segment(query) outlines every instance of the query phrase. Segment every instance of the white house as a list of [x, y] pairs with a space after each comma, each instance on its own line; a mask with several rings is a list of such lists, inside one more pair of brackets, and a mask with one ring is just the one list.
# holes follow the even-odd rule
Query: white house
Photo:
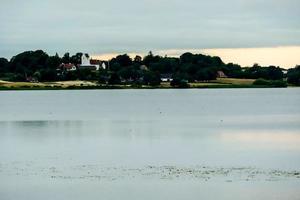
[[173, 81], [173, 79], [172, 74], [161, 74], [161, 81], [164, 82], [169, 82]]
[[103, 69], [106, 69], [106, 65], [105, 62], [102, 62], [102, 65], [101, 65]]
[[79, 69], [86, 69], [95, 70], [99, 70], [100, 66], [100, 62], [99, 62], [95, 60], [94, 59], [92, 64], [91, 61], [89, 57], [85, 54], [83, 54], [81, 58], [81, 64], [79, 65], [78, 66]]

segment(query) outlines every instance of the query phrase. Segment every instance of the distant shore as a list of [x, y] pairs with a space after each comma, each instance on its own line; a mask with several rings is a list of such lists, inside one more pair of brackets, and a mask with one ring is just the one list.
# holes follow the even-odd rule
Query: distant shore
[[[158, 86], [138, 85], [122, 84], [114, 85], [100, 84], [96, 81], [83, 81], [79, 80], [73, 81], [46, 82], [38, 82], [34, 83], [30, 82], [17, 82], [1, 81], [0, 79], [0, 90], [67, 90], [78, 89], [76, 90], [85, 89], [175, 89], [179, 87], [172, 87], [169, 82], [163, 82]], [[203, 82], [189, 83], [187, 88], [193, 89], [194, 88], [202, 89], [209, 88], [216, 88], [214, 89], [221, 88], [276, 88], [276, 86], [268, 85], [254, 85], [255, 79], [246, 79], [224, 78], [220, 78], [212, 81]]]

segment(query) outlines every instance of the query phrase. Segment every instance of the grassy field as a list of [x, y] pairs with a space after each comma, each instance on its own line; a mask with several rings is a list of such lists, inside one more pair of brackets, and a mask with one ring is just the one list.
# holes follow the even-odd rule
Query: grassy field
[[70, 81], [52, 82], [43, 82], [39, 83], [23, 82], [16, 82], [0, 81], [0, 87], [14, 88], [18, 88], [22, 87], [27, 88], [46, 88], [50, 87], [57, 88], [66, 88], [74, 86], [74, 87], [87, 86], [97, 86], [97, 82], [85, 81]]
[[244, 85], [252, 85], [255, 80], [256, 79], [244, 79], [228, 78], [219, 78], [215, 81], [211, 81], [213, 82], [223, 84]]
[[[100, 85], [95, 81], [71, 81], [49, 82], [36, 83], [24, 82], [17, 82], [1, 81], [0, 79], [0, 90], [48, 90], [71, 89], [135, 89], [139, 89], [158, 88], [165, 89], [172, 88], [169, 82], [162, 82], [160, 86], [155, 87], [147, 86], [121, 85], [112, 85], [114, 86], [106, 85]], [[220, 78], [213, 81], [203, 82], [189, 83], [190, 88], [257, 88], [258, 86], [253, 85], [254, 79], [246, 79], [224, 78]]]
[[254, 79], [245, 79], [227, 78], [219, 78], [216, 80], [206, 82], [202, 82], [190, 83], [190, 86], [193, 88], [225, 88], [248, 87], [254, 87], [253, 85]]

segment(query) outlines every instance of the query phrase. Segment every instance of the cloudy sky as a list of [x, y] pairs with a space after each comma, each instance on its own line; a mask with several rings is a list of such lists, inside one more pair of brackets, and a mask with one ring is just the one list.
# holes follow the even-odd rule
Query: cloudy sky
[[80, 0], [0, 0], [0, 56], [9, 58], [17, 53], [27, 50], [43, 49], [51, 54], [68, 52], [72, 53], [79, 52], [86, 52], [97, 57], [103, 57], [119, 53], [135, 53], [144, 54], [151, 50], [159, 54], [178, 55], [187, 50], [200, 53], [219, 55], [227, 62], [232, 61], [245, 65], [249, 65], [258, 62], [262, 64], [282, 65], [286, 67], [292, 67], [296, 64], [300, 64], [300, 0], [125, 0]]

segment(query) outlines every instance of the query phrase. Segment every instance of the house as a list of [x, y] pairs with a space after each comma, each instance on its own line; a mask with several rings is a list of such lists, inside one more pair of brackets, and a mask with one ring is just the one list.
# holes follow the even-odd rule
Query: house
[[164, 82], [169, 82], [173, 81], [172, 74], [161, 74], [161, 81]]
[[105, 70], [107, 67], [105, 62], [102, 62], [102, 63], [101, 67]]
[[101, 62], [102, 61], [95, 60], [91, 60], [87, 54], [83, 54], [81, 58], [81, 64], [78, 65], [78, 69], [87, 69], [96, 71], [99, 70]]
[[94, 59], [90, 59], [90, 63], [91, 65], [102, 66], [102, 62], [100, 60]]
[[217, 78], [228, 78], [226, 74], [222, 71], [217, 71]]
[[283, 67], [281, 70], [284, 75], [287, 75], [288, 74], [288, 70], [287, 69], [283, 69]]
[[62, 63], [59, 67], [59, 70], [66, 71], [76, 71], [77, 69], [75, 65], [71, 63], [65, 64], [66, 63]]
[[27, 82], [36, 83], [38, 82], [37, 78], [30, 76], [25, 78], [27, 79], [26, 80]]
[[57, 74], [57, 76], [61, 76], [65, 74], [67, 72], [76, 71], [77, 69], [75, 65], [71, 63], [66, 63], [68, 64], [63, 63], [62, 64], [61, 63], [57, 69], [56, 68]]

